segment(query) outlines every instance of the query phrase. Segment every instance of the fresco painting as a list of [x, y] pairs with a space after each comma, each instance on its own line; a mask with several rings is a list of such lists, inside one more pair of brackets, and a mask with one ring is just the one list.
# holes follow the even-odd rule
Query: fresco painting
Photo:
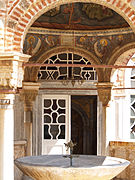
[[124, 27], [128, 27], [127, 23], [122, 17], [112, 10], [104, 6], [98, 5], [99, 4], [87, 3], [70, 3], [72, 4], [68, 4], [62, 5], [51, 10], [45, 13], [34, 22], [32, 26], [35, 27], [44, 27], [54, 29], [77, 30], [91, 30], [119, 28]]

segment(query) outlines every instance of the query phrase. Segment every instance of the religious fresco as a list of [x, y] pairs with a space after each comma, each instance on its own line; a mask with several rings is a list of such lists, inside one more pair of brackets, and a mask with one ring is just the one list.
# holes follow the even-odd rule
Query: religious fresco
[[[135, 42], [135, 37], [134, 33], [125, 33], [125, 34], [97, 36], [96, 35], [90, 36], [84, 35], [86, 36], [75, 36], [75, 46], [78, 47], [85, 49], [92, 53], [99, 59], [101, 63], [107, 63], [109, 59], [116, 50], [129, 43], [134, 42]], [[51, 49], [55, 47], [61, 46], [61, 36], [63, 35], [47, 34], [28, 33], [25, 40], [24, 45], [24, 53], [27, 54], [31, 55], [30, 61], [36, 62], [39, 57], [46, 52]]]
[[36, 61], [41, 55], [42, 54], [46, 51], [47, 51], [52, 48], [56, 46], [59, 46], [60, 44], [60, 37], [56, 35], [50, 35], [36, 34], [28, 33], [25, 40], [24, 44], [24, 48], [23, 50], [25, 54], [28, 54], [32, 56], [32, 58], [30, 58], [30, 62], [32, 59], [32, 61]]
[[112, 35], [102, 36], [77, 36], [76, 39], [76, 46], [79, 47], [86, 49], [91, 52], [97, 56], [101, 63], [107, 63], [107, 62], [113, 53], [115, 53], [116, 49], [120, 48], [128, 43], [133, 42], [135, 41], [135, 37], [134, 33], [131, 33], [127, 34]]
[[103, 29], [118, 28], [127, 27], [129, 26], [125, 20], [122, 17], [112, 10], [104, 6], [92, 3], [70, 3], [72, 4], [68, 4], [62, 5], [51, 10], [45, 13], [41, 16], [34, 22], [32, 26], [35, 27], [44, 27], [54, 29], [59, 29], [72, 30], [70, 29], [79, 30], [98, 30]]

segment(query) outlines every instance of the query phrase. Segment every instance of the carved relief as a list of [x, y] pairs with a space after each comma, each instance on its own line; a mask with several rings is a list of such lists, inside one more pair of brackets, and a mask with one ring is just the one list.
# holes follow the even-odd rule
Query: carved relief
[[27, 82], [23, 82], [23, 87], [21, 91], [20, 92], [20, 98], [23, 102], [24, 100], [24, 110], [27, 111], [32, 111], [33, 106], [33, 102], [34, 102], [38, 93], [38, 91], [40, 84], [38, 83]]
[[27, 61], [30, 56], [22, 54], [11, 54], [1, 53], [0, 60], [0, 89], [12, 88], [15, 89], [22, 86], [22, 82], [23, 78], [24, 70], [22, 66], [22, 63]]
[[0, 70], [0, 89], [1, 87], [4, 88], [2, 87], [8, 88], [6, 87], [13, 88], [21, 87], [23, 78], [23, 71], [22, 67], [18, 67], [18, 65], [15, 66], [11, 65], [9, 66], [2, 66]]
[[111, 99], [111, 91], [113, 84], [109, 82], [105, 82], [101, 83], [98, 83], [96, 84], [99, 98], [102, 103], [103, 106], [107, 106], [109, 102]]
[[36, 90], [22, 90], [22, 92], [20, 94], [21, 100], [25, 101], [24, 102], [24, 110], [27, 111], [32, 111], [33, 106], [33, 102], [34, 102], [38, 93], [38, 91]]

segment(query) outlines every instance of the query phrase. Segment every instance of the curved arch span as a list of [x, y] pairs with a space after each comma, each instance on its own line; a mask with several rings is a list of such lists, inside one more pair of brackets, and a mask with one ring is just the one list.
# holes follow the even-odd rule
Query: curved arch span
[[[82, 48], [77, 47], [73, 48], [75, 47], [61, 46], [59, 47], [52, 48], [51, 50], [50, 50], [46, 52], [38, 58], [38, 60], [34, 63], [41, 63], [41, 64], [45, 62], [46, 59], [53, 56], [57, 54], [64, 53], [74, 53], [83, 57], [87, 59], [91, 64], [95, 64], [100, 65], [101, 63], [95, 55], [88, 51]], [[28, 68], [28, 69], [26, 67], [25, 72], [25, 79], [26, 81], [29, 77], [29, 73], [27, 73], [27, 70], [29, 69], [29, 70], [31, 69], [31, 77], [33, 78], [32, 81], [37, 81], [37, 79], [38, 71], [40, 67], [31, 67], [33, 68]], [[101, 76], [102, 78], [102, 69], [96, 69], [98, 76]]]
[[133, 9], [131, 6], [130, 2], [121, 1], [105, 0], [80, 0], [82, 1], [74, 0], [49, 0], [41, 0], [29, 1], [29, 3], [26, 3], [25, 7], [25, 11], [22, 5], [21, 6], [22, 2], [21, 0], [18, 0], [14, 7], [15, 8], [10, 9], [7, 21], [8, 22], [10, 22], [6, 24], [11, 24], [12, 20], [13, 22], [11, 27], [10, 27], [13, 31], [14, 29], [13, 36], [9, 38], [11, 38], [13, 45], [13, 50], [20, 51], [21, 51], [23, 46], [23, 42], [28, 31], [28, 30], [34, 21], [40, 16], [44, 13], [53, 8], [70, 2], [71, 3], [77, 2], [94, 3], [98, 4], [103, 5], [115, 11], [124, 18], [134, 31], [135, 27], [135, 20], [134, 15], [135, 13]]
[[[118, 64], [123, 65], [127, 65], [128, 62], [133, 55], [134, 53], [135, 55], [135, 44], [134, 42], [132, 43], [126, 44], [126, 45], [119, 49], [115, 51], [115, 52], [111, 57], [108, 63], [110, 66], [111, 64], [114, 65], [112, 64], [116, 65], [120, 65]], [[113, 75], [115, 71], [115, 69], [112, 69], [110, 72], [110, 80]]]

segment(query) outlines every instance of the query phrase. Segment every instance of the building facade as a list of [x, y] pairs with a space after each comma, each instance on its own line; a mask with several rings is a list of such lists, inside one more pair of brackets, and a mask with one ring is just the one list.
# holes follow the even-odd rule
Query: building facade
[[131, 161], [130, 167], [116, 179], [123, 179], [134, 180], [134, 172], [133, 170], [135, 163], [133, 159], [135, 151], [135, 116], [134, 69], [135, 37], [134, 33], [135, 29], [135, 5], [134, 0], [106, 0], [102, 1], [88, 0], [84, 0], [78, 1], [70, 0], [0, 0], [0, 107], [0, 180], [4, 180], [11, 179], [20, 180], [25, 178], [16, 167], [14, 173], [14, 159], [26, 155], [55, 154], [63, 154], [67, 153], [63, 143], [72, 140], [78, 144], [73, 153], [78, 154], [109, 155], [119, 157], [121, 156], [119, 150], [123, 151], [123, 157]]

